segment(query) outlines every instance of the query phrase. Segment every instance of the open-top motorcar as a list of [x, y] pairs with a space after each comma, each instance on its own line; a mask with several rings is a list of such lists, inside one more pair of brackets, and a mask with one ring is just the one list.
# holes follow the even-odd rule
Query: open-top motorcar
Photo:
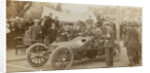
[[[105, 50], [103, 46], [105, 41], [104, 39], [93, 39], [93, 37], [89, 36], [87, 37], [80, 36], [76, 37], [70, 41], [61, 42], [53, 43], [51, 45], [47, 46], [44, 44], [40, 43], [36, 43], [30, 46], [27, 51], [27, 60], [29, 64], [35, 67], [38, 67], [44, 65], [48, 60], [50, 57], [50, 64], [52, 68], [52, 69], [56, 70], [58, 69], [60, 70], [65, 69], [69, 69], [74, 61], [76, 60], [80, 60], [84, 58], [87, 58], [92, 59], [97, 57], [95, 56], [101, 57], [99, 56], [105, 55]], [[119, 59], [120, 49], [118, 45], [116, 45], [118, 44], [114, 45], [113, 50], [114, 48], [114, 61], [118, 61]]]

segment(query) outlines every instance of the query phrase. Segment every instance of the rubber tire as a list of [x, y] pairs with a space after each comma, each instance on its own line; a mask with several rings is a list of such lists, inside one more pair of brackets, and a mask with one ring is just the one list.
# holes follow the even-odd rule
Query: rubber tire
[[29, 56], [30, 51], [34, 48], [33, 47], [37, 46], [41, 46], [45, 47], [46, 50], [47, 48], [44, 44], [40, 43], [36, 43], [32, 45], [27, 49], [27, 51], [26, 58], [28, 63], [32, 66], [35, 67], [39, 67], [44, 65], [48, 60], [48, 58], [46, 61], [39, 64], [35, 64], [31, 62], [33, 61], [30, 60], [30, 54]]
[[[72, 64], [74, 59], [74, 55], [71, 49], [72, 48], [64, 47], [59, 47], [55, 49], [52, 53], [50, 57], [50, 65], [53, 70], [66, 70], [70, 68]], [[54, 62], [56, 61], [53, 61], [56, 56], [57, 58], [57, 53], [60, 53], [58, 52], [62, 50], [68, 50], [70, 53], [72, 57], [71, 58], [71, 62], [70, 63], [66, 68], [62, 69], [58, 69], [54, 66]]]

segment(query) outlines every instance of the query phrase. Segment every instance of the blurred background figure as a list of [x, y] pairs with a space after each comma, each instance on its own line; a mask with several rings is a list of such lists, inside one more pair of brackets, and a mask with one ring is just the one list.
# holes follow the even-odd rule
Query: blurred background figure
[[93, 25], [93, 20], [91, 16], [89, 16], [85, 21], [87, 25], [88, 28], [91, 28]]

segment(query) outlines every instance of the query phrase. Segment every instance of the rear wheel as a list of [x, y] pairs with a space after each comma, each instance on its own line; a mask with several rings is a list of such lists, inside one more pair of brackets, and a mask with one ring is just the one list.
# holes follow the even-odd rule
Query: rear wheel
[[54, 51], [51, 56], [50, 59], [50, 64], [52, 68], [52, 69], [56, 70], [60, 70], [69, 69], [73, 62], [74, 57], [73, 53], [71, 49], [66, 47], [60, 47], [55, 50]]
[[42, 66], [48, 61], [49, 57], [48, 51], [47, 47], [43, 44], [39, 43], [35, 43], [37, 44], [33, 44], [32, 47], [31, 45], [27, 51], [27, 60], [29, 64], [35, 67], [39, 67]]

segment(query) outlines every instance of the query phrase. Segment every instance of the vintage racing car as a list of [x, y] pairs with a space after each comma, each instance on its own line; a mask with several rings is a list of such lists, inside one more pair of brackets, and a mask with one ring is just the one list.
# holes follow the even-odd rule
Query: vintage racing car
[[[80, 60], [84, 58], [87, 58], [92, 59], [96, 57], [97, 56], [101, 57], [99, 56], [105, 55], [105, 50], [103, 46], [104, 42], [104, 39], [99, 39], [98, 42], [92, 38], [94, 37], [85, 37], [80, 36], [76, 37], [70, 41], [54, 43], [48, 46], [44, 45], [46, 44], [38, 43], [34, 44], [29, 47], [27, 51], [27, 60], [29, 64], [35, 67], [39, 67], [45, 64], [48, 60], [50, 57], [50, 64], [52, 68], [52, 69], [56, 70], [58, 69], [60, 70], [65, 69], [69, 69], [74, 61], [76, 60]], [[117, 61], [119, 60], [120, 49], [118, 45], [116, 45], [118, 44], [114, 45], [114, 60]]]

